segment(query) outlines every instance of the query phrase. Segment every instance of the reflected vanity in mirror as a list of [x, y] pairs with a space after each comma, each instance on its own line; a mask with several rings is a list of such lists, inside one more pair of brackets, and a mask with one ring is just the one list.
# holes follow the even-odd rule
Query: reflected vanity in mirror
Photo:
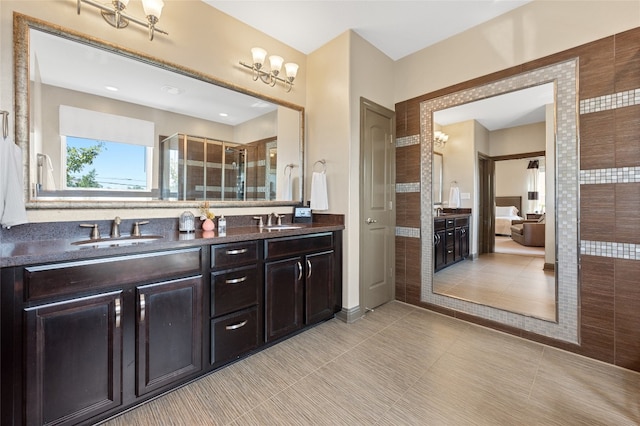
[[[222, 206], [297, 204], [303, 200], [303, 147], [304, 111], [302, 107], [249, 92], [196, 71], [114, 45], [23, 15], [15, 14], [16, 142], [29, 154], [25, 160], [25, 192], [28, 208], [101, 207], [196, 207], [199, 200], [210, 200]], [[285, 171], [292, 174], [291, 179], [284, 179]], [[293, 187], [285, 190], [285, 181]]]
[[[578, 342], [577, 260], [579, 251], [577, 223], [578, 189], [576, 83], [576, 60], [570, 60], [487, 84], [429, 100], [421, 102], [422, 164], [430, 173], [422, 173], [421, 188], [430, 188], [421, 192], [422, 205], [437, 205], [437, 198], [442, 196], [435, 183], [441, 173], [443, 182], [456, 181], [461, 193], [469, 193], [469, 199], [463, 199], [462, 207], [471, 208], [470, 259], [434, 273], [433, 210], [422, 216], [422, 284], [421, 299], [425, 302], [565, 341]], [[517, 214], [523, 218], [545, 211], [546, 238], [543, 247], [529, 247], [538, 251], [535, 262], [524, 256], [519, 260], [515, 254], [498, 255], [496, 227], [496, 205], [497, 196], [513, 195], [522, 201]], [[436, 129], [450, 135], [446, 147], [437, 149], [448, 158], [440, 171], [433, 150], [433, 135]], [[537, 154], [537, 164], [546, 164], [544, 184], [539, 178], [535, 183], [545, 187], [534, 188], [527, 171], [531, 153]], [[518, 115], [512, 105], [524, 106], [532, 97], [536, 99], [523, 121], [518, 123], [515, 116], [507, 117], [504, 112], [493, 117], [490, 112], [499, 110]], [[520, 165], [499, 175], [493, 170], [499, 160], [518, 160]], [[544, 292], [541, 299], [550, 305], [541, 310], [535, 306], [526, 307], [536, 292]], [[514, 295], [521, 297], [519, 303], [504, 296], [504, 291], [511, 286], [519, 286]], [[512, 263], [500, 262], [497, 257], [509, 257]], [[550, 267], [556, 271], [544, 271], [545, 264]], [[554, 164], [562, 164], [557, 174]], [[528, 247], [515, 242], [525, 251]], [[442, 207], [447, 208], [446, 196]]]

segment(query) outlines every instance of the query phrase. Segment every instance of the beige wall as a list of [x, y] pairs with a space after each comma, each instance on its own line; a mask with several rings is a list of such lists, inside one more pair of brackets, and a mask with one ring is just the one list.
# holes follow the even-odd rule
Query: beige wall
[[535, 0], [523, 6], [469, 30], [401, 59], [396, 62], [394, 72], [395, 86], [394, 93], [396, 102], [405, 100], [465, 81], [517, 65], [636, 27], [640, 24], [640, 6], [638, 0]]

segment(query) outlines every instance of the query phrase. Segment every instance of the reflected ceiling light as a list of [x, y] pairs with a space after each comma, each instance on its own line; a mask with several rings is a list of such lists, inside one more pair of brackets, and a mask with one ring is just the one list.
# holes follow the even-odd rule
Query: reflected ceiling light
[[159, 19], [164, 5], [163, 0], [142, 0], [144, 12], [146, 17], [146, 21], [127, 14], [123, 11], [127, 6], [130, 0], [112, 0], [111, 5], [107, 5], [99, 3], [93, 0], [77, 0], [77, 14], [79, 15], [81, 11], [81, 4], [84, 3], [97, 8], [101, 10], [101, 13], [106, 22], [118, 29], [127, 27], [130, 21], [148, 28], [149, 32], [149, 40], [153, 40], [155, 31], [167, 35], [169, 34], [155, 26]]
[[[296, 77], [299, 65], [292, 63], [285, 63], [282, 57], [275, 55], [269, 56], [270, 71], [263, 69], [267, 54], [266, 50], [258, 47], [251, 48], [252, 56], [252, 66], [241, 61], [240, 62], [241, 65], [253, 71], [253, 80], [256, 81], [259, 79], [272, 87], [278, 82], [283, 83], [287, 93], [290, 92], [293, 86], [293, 82]], [[282, 68], [284, 62], [286, 78], [279, 77]]]
[[105, 86], [105, 89], [112, 92], [117, 92], [119, 89], [117, 87], [113, 86]]
[[434, 144], [435, 146], [444, 148], [445, 145], [448, 140], [449, 136], [445, 133], [440, 131], [435, 131], [434, 136]]
[[173, 95], [177, 95], [183, 93], [183, 89], [178, 88], [173, 86], [166, 85], [161, 87], [161, 91]]

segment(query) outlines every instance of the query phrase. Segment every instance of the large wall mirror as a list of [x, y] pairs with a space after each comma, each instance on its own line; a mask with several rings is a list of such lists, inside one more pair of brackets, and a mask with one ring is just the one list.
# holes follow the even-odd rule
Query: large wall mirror
[[[578, 343], [578, 191], [578, 159], [576, 71], [577, 61], [571, 60], [421, 103], [422, 183], [421, 201], [423, 206], [447, 206], [447, 182], [456, 181], [461, 193], [469, 193], [467, 206], [472, 211], [470, 251], [472, 260], [464, 261], [434, 273], [433, 228], [433, 209], [423, 207], [422, 222], [422, 297], [423, 301], [564, 341]], [[546, 237], [543, 247], [520, 246], [539, 250], [536, 263], [528, 257], [499, 256], [499, 238], [512, 239], [498, 224], [507, 209], [523, 219], [540, 218], [544, 212], [542, 232]], [[438, 193], [433, 194], [432, 185], [437, 165], [433, 163], [433, 134], [436, 129], [450, 135], [446, 147], [438, 149], [444, 158], [442, 171], [437, 171], [445, 185], [444, 200], [438, 203]], [[484, 172], [481, 163], [486, 158], [509, 159], [495, 162], [495, 170], [491, 166], [491, 191], [484, 191], [481, 182]], [[509, 300], [502, 290], [511, 285], [516, 274], [519, 278], [520, 301]], [[489, 228], [492, 242], [490, 253], [485, 253], [481, 240], [485, 226]], [[542, 297], [545, 306], [535, 306], [534, 291], [546, 292]], [[528, 109], [527, 113], [518, 113], [513, 105]], [[490, 214], [480, 214], [490, 202]], [[472, 284], [465, 287], [456, 283]], [[510, 259], [500, 265], [501, 259]], [[504, 271], [502, 277], [495, 271]], [[526, 157], [533, 152], [535, 157]]]
[[28, 208], [172, 207], [197, 205], [204, 199], [221, 206], [282, 205], [302, 203], [303, 197], [304, 108], [253, 93], [199, 72], [95, 39], [31, 17], [15, 14], [16, 142], [29, 154], [25, 159], [25, 193]]

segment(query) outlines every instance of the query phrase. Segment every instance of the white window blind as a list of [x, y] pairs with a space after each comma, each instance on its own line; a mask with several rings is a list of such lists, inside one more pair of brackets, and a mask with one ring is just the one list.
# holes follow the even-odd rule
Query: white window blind
[[59, 130], [61, 135], [90, 139], [100, 140], [153, 147], [155, 143], [155, 126], [153, 122], [73, 107], [60, 104], [59, 117]]

